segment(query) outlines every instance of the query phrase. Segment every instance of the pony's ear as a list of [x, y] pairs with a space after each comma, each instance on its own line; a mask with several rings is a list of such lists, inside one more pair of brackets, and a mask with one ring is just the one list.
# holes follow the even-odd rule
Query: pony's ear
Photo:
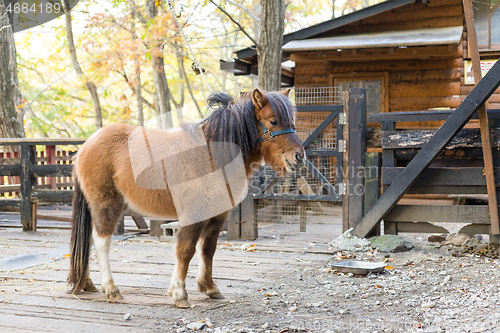
[[289, 97], [289, 94], [291, 90], [291, 88], [286, 89], [285, 91], [281, 92], [283, 94], [288, 97]]
[[262, 92], [257, 88], [252, 91], [252, 99], [253, 103], [258, 110], [262, 109], [267, 103], [268, 102], [267, 98], [263, 92]]

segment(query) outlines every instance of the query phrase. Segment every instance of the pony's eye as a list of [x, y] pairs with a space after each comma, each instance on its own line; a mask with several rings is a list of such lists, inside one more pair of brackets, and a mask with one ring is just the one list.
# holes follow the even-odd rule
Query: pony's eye
[[278, 125], [278, 121], [277, 120], [273, 120], [269, 122], [272, 124], [270, 125], [277, 126]]

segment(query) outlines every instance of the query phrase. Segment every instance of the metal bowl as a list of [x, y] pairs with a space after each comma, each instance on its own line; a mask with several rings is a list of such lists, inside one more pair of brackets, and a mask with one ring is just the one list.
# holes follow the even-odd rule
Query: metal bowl
[[348, 273], [352, 273], [358, 275], [366, 275], [369, 273], [379, 273], [385, 270], [385, 263], [377, 263], [357, 261], [347, 261], [349, 262], [333, 263], [329, 264], [336, 270], [340, 272]]

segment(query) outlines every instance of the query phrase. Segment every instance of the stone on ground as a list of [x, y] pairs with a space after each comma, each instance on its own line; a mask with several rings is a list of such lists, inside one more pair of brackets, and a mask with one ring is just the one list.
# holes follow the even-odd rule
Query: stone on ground
[[351, 228], [346, 231], [340, 236], [336, 239], [329, 243], [329, 245], [335, 248], [340, 250], [351, 251], [365, 251], [369, 249], [370, 245], [370, 241], [364, 238], [360, 238], [355, 235], [351, 234], [352, 228]]
[[483, 244], [481, 240], [483, 236], [479, 235], [463, 234], [455, 233], [448, 236], [445, 244], [449, 245], [458, 246], [462, 246], [477, 247], [482, 245]]
[[429, 242], [438, 242], [440, 243], [445, 241], [447, 237], [447, 235], [445, 234], [440, 234], [438, 235], [434, 234], [429, 236], [428, 239]]
[[401, 236], [395, 235], [380, 235], [382, 236], [371, 237], [370, 240], [372, 248], [378, 248], [379, 251], [384, 252], [402, 252], [407, 251], [413, 248], [413, 242], [407, 238]]

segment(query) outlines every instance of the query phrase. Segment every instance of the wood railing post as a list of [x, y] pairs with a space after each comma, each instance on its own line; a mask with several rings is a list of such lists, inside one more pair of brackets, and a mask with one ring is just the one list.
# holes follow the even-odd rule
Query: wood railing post
[[343, 109], [342, 111], [345, 115], [345, 122], [342, 133], [345, 144], [344, 151], [342, 157], [343, 158], [342, 165], [342, 178], [344, 185], [344, 193], [342, 197], [342, 226], [343, 228], [342, 233], [349, 229], [349, 174], [350, 176], [349, 167], [349, 149], [350, 145], [349, 136], [349, 91], [342, 91], [343, 105]]
[[24, 231], [33, 231], [36, 227], [33, 220], [33, 209], [31, 201], [31, 193], [34, 187], [36, 178], [31, 175], [31, 167], [35, 164], [36, 150], [36, 146], [24, 144], [21, 147], [21, 196], [20, 207], [21, 223]]
[[367, 127], [366, 94], [366, 89], [362, 88], [351, 88], [349, 91], [349, 181], [347, 189], [349, 197], [349, 228], [353, 228], [363, 218], [363, 203], [364, 171], [364, 161], [366, 149]]
[[[380, 195], [381, 185], [381, 153], [366, 153], [365, 159], [364, 186], [364, 193], [363, 214], [364, 216], [378, 199]], [[380, 235], [380, 223], [373, 231], [369, 236], [376, 236]]]
[[[47, 145], [46, 148], [46, 157], [48, 157], [48, 164], [51, 165], [55, 165], [56, 163], [56, 146], [54, 145]], [[49, 177], [50, 187], [50, 189], [57, 189], [56, 177]]]
[[[394, 149], [382, 149], [382, 167], [396, 167], [395, 158], [395, 153]], [[393, 234], [393, 235], [397, 234], [396, 223], [384, 221], [384, 234]], [[381, 128], [382, 132], [389, 131], [393, 131], [396, 129], [395, 122], [386, 120], [381, 122]]]

